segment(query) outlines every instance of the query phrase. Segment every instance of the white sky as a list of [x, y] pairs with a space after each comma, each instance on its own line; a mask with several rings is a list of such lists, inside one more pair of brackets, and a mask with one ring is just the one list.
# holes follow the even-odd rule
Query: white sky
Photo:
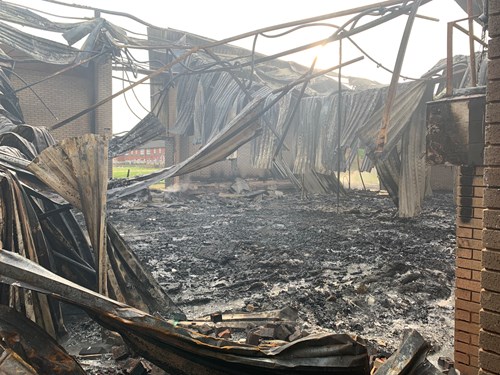
[[[215, 39], [222, 39], [260, 28], [286, 22], [329, 13], [375, 3], [375, 0], [254, 0], [247, 2], [231, 0], [195, 0], [171, 2], [156, 0], [65, 0], [65, 2], [74, 3], [129, 13], [157, 26], [174, 28]], [[420, 8], [419, 14], [439, 18], [439, 23], [417, 18], [414, 24], [402, 71], [403, 76], [418, 77], [425, 73], [439, 60], [446, 56], [446, 26], [448, 21], [464, 18], [466, 15], [454, 0], [434, 0]], [[407, 17], [402, 15], [396, 19], [357, 35], [352, 38], [374, 58], [386, 67], [393, 68]], [[328, 37], [335, 30], [327, 27], [304, 28], [287, 37], [270, 39], [258, 38], [256, 51], [266, 54], [272, 54], [310, 42]], [[361, 77], [385, 83], [390, 81], [391, 75], [367, 59], [342, 70], [343, 74]], [[45, 2], [40, 0], [10, 0], [13, 2], [55, 13], [83, 17], [92, 17], [93, 13], [85, 10], [78, 10]], [[136, 117], [124, 114], [123, 101], [116, 101], [114, 105], [114, 132], [128, 130], [138, 121]], [[338, 64], [338, 42], [320, 50], [317, 68], [326, 68]], [[124, 18], [102, 14], [105, 18], [116, 24], [138, 32], [146, 32], [145, 27]], [[468, 54], [467, 37], [455, 31], [454, 54]], [[309, 66], [319, 49], [284, 58]], [[343, 61], [362, 55], [346, 40], [343, 45]], [[253, 37], [233, 43], [242, 47], [251, 48]], [[145, 112], [132, 103], [136, 99], [131, 95], [127, 95], [129, 101], [139, 116], [143, 116]], [[348, 18], [325, 21], [338, 25], [343, 24]], [[148, 87], [136, 92], [141, 98], [148, 95]], [[476, 24], [475, 35], [481, 35], [480, 27]], [[363, 23], [373, 18], [365, 17]], [[115, 89], [121, 89], [121, 82]]]

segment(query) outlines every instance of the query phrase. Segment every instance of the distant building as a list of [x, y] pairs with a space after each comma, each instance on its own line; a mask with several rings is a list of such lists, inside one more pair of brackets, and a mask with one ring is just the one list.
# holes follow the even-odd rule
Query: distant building
[[132, 164], [149, 165], [163, 167], [165, 164], [165, 153], [166, 149], [164, 140], [155, 140], [147, 143], [137, 148], [117, 157], [113, 159], [113, 164]]

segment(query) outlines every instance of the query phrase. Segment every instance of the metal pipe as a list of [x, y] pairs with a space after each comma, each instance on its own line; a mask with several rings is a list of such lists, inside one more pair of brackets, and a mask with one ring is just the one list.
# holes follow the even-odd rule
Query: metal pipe
[[341, 81], [342, 77], [342, 71], [341, 67], [342, 61], [342, 38], [339, 41], [339, 58], [338, 81], [338, 96], [337, 119], [338, 122], [337, 127], [337, 189], [336, 196], [337, 210], [337, 214], [339, 213], [340, 205], [340, 191], [341, 181], [340, 177], [341, 161], [341, 133], [342, 111], [342, 85]]
[[95, 109], [120, 95], [129, 90], [148, 80], [157, 76], [163, 72], [171, 68], [172, 66], [185, 59], [190, 55], [197, 52], [199, 49], [198, 47], [194, 47], [170, 63], [165, 65], [159, 69], [137, 81], [129, 86], [102, 100], [66, 119], [59, 122], [51, 127], [51, 131], [52, 130], [59, 128]]
[[469, 37], [470, 63], [471, 69], [470, 68], [471, 78], [471, 83], [473, 87], [477, 87], [477, 79], [476, 62], [475, 55], [474, 40], [474, 36], [473, 38], [474, 32], [473, 7], [472, 0], [467, 0], [467, 11], [469, 18], [468, 17]]
[[402, 38], [389, 88], [382, 118], [382, 122], [377, 141], [377, 147], [376, 152], [381, 153], [387, 140], [387, 131], [390, 120], [392, 107], [396, 94], [399, 79], [411, 31], [415, 17], [417, 11], [423, 0], [416, 0], [412, 5], [411, 11], [408, 18]]
[[[404, 0], [387, 0], [346, 10], [340, 11], [318, 16], [303, 19], [275, 25], [259, 29], [241, 34], [221, 40], [212, 44], [211, 47], [225, 44], [233, 42], [237, 40], [253, 36], [256, 34], [272, 31], [279, 29], [292, 27], [307, 23], [317, 22], [333, 18], [346, 16], [375, 8], [382, 8], [407, 2]], [[60, 5], [84, 9], [91, 10], [97, 10], [104, 13], [126, 17], [128, 17], [138, 22], [150, 27], [159, 28], [130, 14], [122, 12], [113, 11], [82, 5], [65, 3], [57, 0], [42, 0], [44, 1]]]
[[[488, 47], [488, 44], [482, 40], [478, 37], [474, 35], [472, 35], [474, 41], [480, 44], [484, 47]], [[465, 34], [469, 36], [469, 32], [464, 28], [455, 22], [454, 25], [454, 27]]]
[[452, 73], [453, 67], [453, 34], [454, 22], [449, 22], [447, 26], [447, 50], [446, 73], [446, 96], [451, 96], [453, 92], [453, 71]]

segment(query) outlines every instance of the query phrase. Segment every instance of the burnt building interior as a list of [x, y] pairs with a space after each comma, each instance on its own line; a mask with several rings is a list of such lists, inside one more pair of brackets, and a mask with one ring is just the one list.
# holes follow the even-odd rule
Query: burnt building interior
[[[448, 51], [420, 77], [412, 79], [401, 74], [414, 19], [435, 20], [418, 12], [430, 0], [389, 0], [259, 29], [219, 41], [150, 23], [124, 12], [43, 0], [84, 12], [88, 16], [73, 21], [39, 10], [0, 0], [0, 374], [311, 374], [500, 374], [500, 114], [500, 2], [493, 0], [455, 0], [464, 10], [462, 19], [448, 23]], [[406, 19], [393, 67], [384, 67], [351, 39], [398, 18]], [[150, 174], [112, 179], [112, 160], [152, 141], [164, 143], [166, 165]], [[130, 131], [113, 136], [112, 101], [147, 83], [151, 107]], [[274, 38], [328, 22], [328, 37], [271, 55], [256, 52], [257, 38]], [[328, 70], [284, 60], [290, 54], [331, 43], [339, 46], [339, 59]], [[343, 74], [343, 69], [367, 58], [393, 74], [389, 85]], [[147, 34], [138, 34], [108, 20], [108, 16], [121, 17], [147, 27]], [[455, 171], [445, 193], [434, 186], [442, 167]], [[467, 35], [469, 55], [453, 54], [455, 33]], [[375, 171], [380, 185], [367, 190], [361, 173]], [[353, 43], [360, 54], [351, 60], [342, 58], [342, 45]], [[244, 38], [255, 38], [252, 51], [232, 44]], [[358, 173], [364, 188], [351, 189], [351, 173]], [[121, 72], [122, 88], [113, 90], [114, 73]], [[37, 29], [63, 40], [39, 36]], [[135, 57], [139, 50], [148, 61]], [[164, 189], [150, 188], [159, 182]]]

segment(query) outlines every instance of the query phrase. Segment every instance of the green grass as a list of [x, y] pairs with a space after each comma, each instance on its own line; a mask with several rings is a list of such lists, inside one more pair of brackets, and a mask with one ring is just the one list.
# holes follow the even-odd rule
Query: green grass
[[128, 177], [132, 177], [142, 175], [148, 174], [158, 170], [158, 168], [146, 166], [126, 165], [128, 166], [113, 166], [113, 172], [112, 174], [113, 178], [127, 178], [128, 171], [130, 170], [130, 173]]
[[[366, 189], [371, 190], [379, 190], [380, 186], [379, 180], [374, 168], [372, 172], [362, 172], [363, 179]], [[363, 189], [363, 184], [357, 170], [351, 170], [351, 189]], [[342, 172], [340, 176], [342, 182], [344, 187], [347, 188], [349, 179], [349, 172]]]
[[[113, 165], [113, 178], [126, 178], [129, 170], [131, 171], [129, 177], [131, 177], [148, 174], [158, 170], [159, 168], [141, 165]], [[378, 190], [380, 185], [379, 184], [378, 178], [375, 172], [363, 172], [363, 180], [367, 189], [372, 190]], [[358, 171], [351, 171], [351, 188], [358, 189], [362, 189], [362, 184]], [[162, 180], [149, 187], [149, 188], [160, 190], [165, 188], [164, 180]], [[346, 188], [348, 187], [348, 173], [341, 173], [341, 180]]]
[[[127, 178], [127, 173], [129, 178], [137, 176], [148, 174], [158, 170], [159, 168], [152, 167], [148, 166], [134, 165], [129, 165], [123, 166], [117, 165], [113, 165], [113, 170], [112, 177], [116, 179], [117, 178]], [[165, 184], [164, 180], [160, 180], [160, 181], [150, 186], [150, 189], [161, 190], [165, 189]]]

